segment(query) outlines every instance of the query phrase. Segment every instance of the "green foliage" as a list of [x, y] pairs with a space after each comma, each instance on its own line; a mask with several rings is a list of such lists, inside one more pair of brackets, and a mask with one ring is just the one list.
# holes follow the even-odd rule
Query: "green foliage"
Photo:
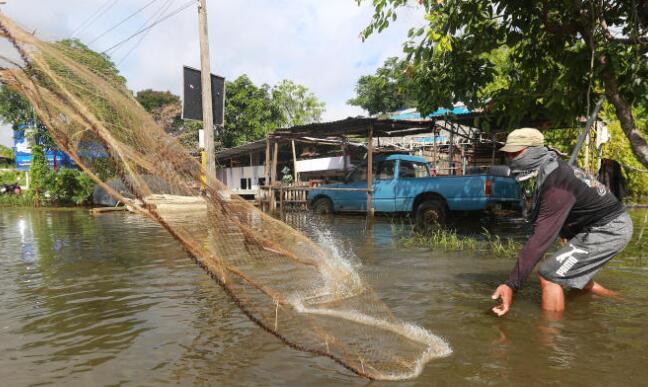
[[375, 75], [366, 75], [361, 77], [356, 84], [355, 91], [356, 96], [352, 98], [347, 102], [348, 104], [361, 107], [366, 110], [372, 115], [392, 112], [406, 108], [417, 107], [416, 95], [414, 93], [415, 87], [413, 79], [408, 73], [409, 63], [396, 57], [391, 57], [386, 60], [383, 66], [377, 69]]
[[289, 80], [284, 80], [272, 88], [272, 101], [280, 113], [280, 126], [287, 127], [321, 121], [321, 116], [325, 109], [325, 104], [318, 101], [317, 97], [304, 86], [296, 84]]
[[[645, 202], [648, 198], [648, 173], [638, 172], [646, 169], [637, 159], [633, 152], [629, 142], [622, 129], [619, 122], [610, 106], [606, 103], [600, 116], [606, 122], [610, 136], [610, 141], [603, 145], [602, 157], [615, 160], [623, 166], [623, 171], [626, 182], [627, 195], [633, 202]], [[564, 153], [571, 154], [576, 144], [577, 138], [583, 129], [579, 128], [566, 128], [547, 131], [544, 132], [546, 142]], [[593, 132], [590, 139], [590, 162], [589, 169], [594, 175], [598, 168], [598, 154], [595, 148], [595, 133]], [[636, 109], [635, 113], [639, 127], [646, 128], [647, 115], [642, 109]], [[583, 146], [578, 156], [577, 163], [580, 168], [585, 168], [585, 146]]]
[[156, 110], [172, 104], [180, 104], [180, 97], [168, 91], [163, 92], [161, 91], [157, 91], [150, 89], [139, 91], [136, 95], [137, 100], [147, 112], [152, 113]]
[[25, 179], [24, 172], [13, 170], [7, 171], [0, 171], [0, 185], [6, 185], [18, 183], [18, 184], [22, 185], [25, 183]]
[[412, 227], [411, 231], [400, 238], [401, 245], [405, 247], [414, 247], [439, 249], [447, 251], [484, 251], [494, 256], [503, 257], [515, 257], [522, 247], [521, 243], [511, 238], [503, 238], [498, 235], [493, 235], [485, 228], [480, 238], [459, 235], [455, 230], [438, 227], [439, 226], [421, 230]]
[[34, 205], [41, 205], [49, 203], [53, 203], [59, 205], [79, 205], [86, 204], [91, 198], [94, 188], [94, 182], [89, 177], [79, 170], [74, 169], [62, 168], [55, 172], [51, 171], [48, 164], [42, 147], [38, 146], [32, 146], [32, 163], [30, 169], [30, 192]]
[[224, 147], [231, 147], [263, 138], [268, 133], [277, 128], [320, 121], [325, 106], [305, 87], [286, 80], [282, 81], [274, 87], [264, 84], [258, 87], [253, 83], [247, 75], [243, 75], [235, 80], [226, 84], [225, 129], [220, 141]]
[[0, 195], [0, 207], [32, 207], [33, 203], [31, 198], [23, 193], [24, 194], [18, 195]]
[[281, 115], [276, 105], [272, 103], [271, 88], [265, 84], [260, 87], [256, 86], [247, 75], [242, 75], [235, 80], [226, 84], [225, 125], [222, 141], [223, 147], [231, 147], [263, 138], [268, 132], [280, 126]]
[[[38, 130], [31, 134], [35, 136], [34, 141], [48, 150], [55, 151], [59, 149], [47, 130], [47, 128], [43, 126], [35, 115], [31, 105], [23, 96], [3, 85], [0, 89], [0, 120], [5, 123], [11, 124], [14, 130], [18, 130], [21, 125], [27, 125]], [[95, 52], [90, 49], [80, 41], [75, 39], [65, 39], [51, 44], [57, 47], [66, 56], [86, 65], [92, 71], [108, 80], [112, 83], [125, 88], [126, 83], [126, 79], [119, 75], [119, 72], [113, 63], [107, 55]], [[50, 65], [56, 70], [57, 66], [56, 61], [51, 61]]]
[[88, 203], [92, 196], [95, 184], [89, 177], [82, 172], [74, 169], [62, 168], [53, 176], [48, 192], [52, 201], [59, 205], [82, 205]]
[[125, 88], [126, 84], [126, 79], [120, 75], [119, 71], [109, 56], [103, 53], [99, 53], [92, 50], [78, 39], [65, 39], [53, 43], [63, 54], [79, 63], [81, 63], [94, 73], [109, 81], [111, 84]]
[[26, 98], [10, 89], [4, 85], [0, 85], [0, 119], [3, 123], [12, 125], [14, 130], [18, 129], [20, 125], [33, 122], [34, 115], [30, 104]]
[[30, 191], [35, 203], [39, 203], [43, 202], [45, 198], [45, 194], [47, 191], [52, 179], [52, 174], [47, 161], [43, 148], [35, 144], [32, 148], [32, 160], [30, 168]]
[[[592, 107], [597, 95], [605, 93], [617, 101], [617, 109], [629, 106], [647, 108], [648, 102], [648, 3], [634, 0], [607, 2], [588, 0], [574, 2], [554, 1], [483, 0], [422, 0], [418, 3], [426, 15], [424, 27], [411, 29], [404, 49], [413, 67], [414, 89], [420, 113], [427, 114], [441, 107], [448, 107], [457, 102], [464, 102], [469, 108], [484, 108], [497, 114], [491, 115], [502, 128], [513, 128], [531, 120], [550, 123], [554, 127], [570, 127]], [[388, 27], [396, 19], [399, 8], [412, 5], [406, 0], [371, 0], [375, 11], [371, 24], [362, 31], [365, 38]], [[645, 153], [645, 146], [636, 140], [632, 147], [636, 153]], [[621, 118], [625, 112], [617, 110], [616, 115]], [[633, 128], [624, 127], [626, 133]]]
[[5, 157], [11, 159], [15, 159], [15, 153], [13, 149], [11, 148], [0, 144], [0, 157]]

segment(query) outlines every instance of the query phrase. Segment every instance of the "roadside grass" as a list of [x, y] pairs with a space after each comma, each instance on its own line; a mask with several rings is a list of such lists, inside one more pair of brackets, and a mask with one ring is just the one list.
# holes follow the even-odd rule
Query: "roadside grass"
[[396, 235], [400, 235], [399, 242], [401, 246], [409, 248], [428, 248], [447, 251], [475, 251], [484, 252], [494, 256], [514, 258], [518, 253], [523, 245], [519, 242], [511, 238], [504, 238], [498, 235], [493, 234], [484, 228], [482, 233], [478, 236], [469, 236], [459, 235], [455, 229], [448, 229], [438, 226], [432, 226], [423, 230], [412, 225], [399, 224], [401, 225], [392, 224], [392, 229], [396, 231]]
[[0, 195], [0, 207], [33, 207], [34, 205], [33, 201], [30, 195], [24, 194], [19, 195]]

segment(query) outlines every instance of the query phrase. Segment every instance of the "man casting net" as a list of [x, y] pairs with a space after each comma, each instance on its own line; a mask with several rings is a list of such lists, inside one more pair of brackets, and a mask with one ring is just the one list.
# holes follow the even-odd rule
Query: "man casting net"
[[[231, 194], [221, 182], [209, 175], [206, 185], [201, 186], [202, 168], [186, 149], [163, 131], [135, 100], [130, 91], [107, 76], [92, 70], [87, 65], [91, 59], [67, 46], [39, 40], [19, 27], [6, 17], [0, 16], [0, 32], [4, 41], [16, 49], [17, 54], [4, 56], [0, 79], [3, 83], [27, 97], [57, 143], [80, 167], [112, 196], [160, 223], [219, 284], [250, 319], [291, 347], [329, 357], [355, 373], [371, 379], [398, 380], [417, 376], [429, 360], [447, 355], [452, 351], [443, 340], [424, 329], [397, 319], [347, 262], [322, 248], [296, 230], [258, 210], [254, 206]], [[136, 199], [129, 199], [105, 183], [112, 177], [119, 177]], [[109, 155], [98, 162], [98, 153]]]

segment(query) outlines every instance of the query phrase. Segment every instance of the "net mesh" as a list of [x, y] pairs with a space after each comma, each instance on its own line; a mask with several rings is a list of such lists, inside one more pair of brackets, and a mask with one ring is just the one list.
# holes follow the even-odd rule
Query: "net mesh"
[[[2, 38], [16, 49], [16, 58], [5, 56], [0, 81], [27, 97], [57, 143], [80, 167], [112, 196], [160, 223], [218, 283], [229, 295], [247, 317], [291, 347], [328, 357], [357, 374], [371, 379], [396, 380], [416, 377], [430, 359], [449, 355], [451, 350], [445, 341], [426, 330], [398, 319], [367, 285], [349, 262], [319, 245], [286, 224], [269, 216], [230, 192], [224, 184], [210, 176], [205, 186], [201, 184], [202, 168], [186, 149], [164, 132], [135, 100], [131, 92], [109, 76], [93, 71], [81, 56], [58, 44], [37, 39], [6, 17], [0, 15], [0, 31]], [[126, 198], [106, 184], [107, 177], [119, 176], [136, 198]]]

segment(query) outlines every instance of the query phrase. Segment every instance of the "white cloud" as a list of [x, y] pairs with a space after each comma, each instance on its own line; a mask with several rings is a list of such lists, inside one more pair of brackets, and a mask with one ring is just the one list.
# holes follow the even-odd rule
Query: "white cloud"
[[[405, 9], [400, 21], [383, 33], [372, 37], [364, 44], [359, 37], [360, 30], [371, 20], [371, 7], [368, 3], [359, 8], [354, 0], [208, 0], [212, 67], [214, 72], [232, 79], [247, 73], [255, 83], [273, 84], [283, 79], [290, 79], [307, 86], [328, 106], [324, 119], [331, 120], [362, 113], [361, 109], [346, 105], [346, 101], [352, 96], [355, 83], [361, 75], [372, 73], [387, 57], [401, 55], [403, 42], [409, 27], [419, 25], [422, 19], [421, 11], [416, 7]], [[181, 92], [181, 65], [199, 66], [199, 51], [197, 17], [194, 6], [154, 28], [123, 62], [126, 53], [139, 41], [139, 36], [111, 53], [133, 90], [149, 88]], [[10, 0], [2, 10], [30, 30], [36, 29], [40, 36], [50, 39], [69, 37], [78, 26], [104, 4], [106, 0]], [[143, 12], [91, 45], [93, 49], [101, 51], [129, 36], [165, 3], [170, 2], [172, 10], [186, 4], [187, 0], [159, 0]], [[151, 0], [120, 0], [93, 25], [77, 33], [87, 43], [134, 11], [147, 4]]]

